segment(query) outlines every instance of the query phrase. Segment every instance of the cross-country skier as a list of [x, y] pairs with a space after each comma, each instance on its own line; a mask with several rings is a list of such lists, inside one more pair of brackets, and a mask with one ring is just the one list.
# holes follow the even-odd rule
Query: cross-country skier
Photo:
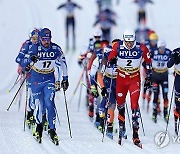
[[145, 26], [146, 22], [146, 13], [145, 8], [146, 4], [151, 3], [151, 4], [155, 3], [151, 0], [134, 0], [135, 3], [139, 6], [138, 15], [138, 23], [143, 23]]
[[70, 0], [67, 0], [67, 2], [63, 4], [62, 4], [57, 8], [58, 10], [62, 8], [65, 8], [67, 12], [66, 19], [66, 25], [65, 23], [66, 29], [66, 50], [69, 50], [69, 29], [72, 25], [72, 35], [73, 39], [72, 37], [73, 43], [73, 50], [75, 50], [76, 46], [76, 42], [75, 27], [76, 24], [75, 19], [74, 12], [75, 8], [82, 9], [82, 7], [75, 3]]
[[[111, 51], [112, 51], [112, 47], [113, 46], [109, 45], [108, 46], [104, 48], [102, 63], [100, 67], [100, 70], [97, 77], [100, 84], [102, 90], [102, 94], [104, 95], [107, 93], [108, 93], [106, 97], [103, 97], [99, 110], [100, 122], [100, 126], [105, 129], [105, 121], [107, 121], [107, 125], [106, 134], [110, 139], [113, 139], [113, 129], [114, 115], [114, 111], [116, 107], [116, 86], [117, 70], [117, 66], [116, 64], [110, 65], [112, 64], [107, 63], [108, 57]], [[115, 43], [121, 41], [118, 39], [116, 39], [112, 41], [112, 45]], [[123, 138], [127, 138], [127, 136], [124, 129], [124, 134]]]
[[[24, 67], [23, 64], [23, 62], [29, 50], [32, 46], [33, 44], [37, 44], [38, 40], [38, 36], [39, 30], [37, 28], [33, 28], [30, 32], [29, 35], [29, 39], [24, 42], [17, 57], [16, 56], [16, 61], [19, 65], [18, 67], [18, 71], [19, 73], [23, 73], [24, 74], [22, 67]], [[34, 118], [33, 116], [34, 108], [32, 95], [31, 88], [31, 75], [29, 72], [27, 75], [26, 81], [27, 80], [28, 89], [29, 93], [28, 95], [29, 99], [28, 97], [27, 112], [27, 118], [26, 122], [30, 129], [31, 125], [34, 125]]]
[[[40, 31], [39, 36], [40, 42], [35, 45], [32, 46], [29, 51], [29, 55], [26, 60], [26, 66], [25, 68], [27, 72], [30, 68], [32, 68], [31, 73], [31, 80], [33, 97], [35, 102], [36, 107], [35, 110], [35, 116], [37, 125], [35, 134], [37, 139], [40, 144], [41, 142], [43, 128], [42, 121], [42, 110], [44, 102], [47, 109], [48, 115], [48, 117], [49, 128], [48, 133], [49, 133], [51, 138], [55, 144], [58, 144], [58, 137], [56, 133], [55, 123], [56, 117], [54, 100], [55, 94], [55, 77], [54, 73], [55, 67], [59, 67], [61, 64], [61, 66], [63, 73], [63, 79], [61, 83], [61, 86], [65, 92], [68, 88], [69, 84], [68, 80], [67, 67], [66, 61], [62, 50], [57, 44], [51, 42], [51, 32], [48, 28], [44, 28]], [[60, 81], [56, 81], [56, 90], [58, 85], [60, 88]]]
[[167, 63], [170, 57], [171, 51], [167, 48], [166, 47], [166, 42], [163, 40], [159, 40], [157, 44], [157, 46], [158, 50], [155, 50], [151, 52], [152, 62], [152, 80], [154, 96], [153, 103], [153, 114], [152, 118], [155, 123], [157, 122], [157, 115], [158, 99], [160, 90], [160, 86], [162, 87], [162, 91], [164, 102], [164, 107], [163, 111], [164, 115], [164, 119], [167, 123], [168, 117], [168, 72]]
[[175, 126], [175, 132], [177, 135], [178, 137], [179, 133], [178, 135], [180, 120], [180, 48], [177, 48], [172, 51], [171, 56], [167, 64], [168, 69], [169, 68], [173, 66], [174, 64], [175, 74], [175, 79], [173, 85], [174, 89], [172, 90], [174, 90], [175, 102], [174, 114]]
[[133, 140], [134, 144], [142, 148], [142, 146], [141, 141], [140, 141], [138, 132], [139, 128], [139, 119], [141, 115], [138, 102], [140, 94], [140, 87], [141, 83], [140, 76], [140, 67], [142, 59], [144, 59], [146, 63], [147, 76], [145, 80], [145, 86], [150, 87], [151, 85], [151, 63], [150, 54], [146, 46], [142, 44], [140, 46], [140, 43], [135, 41], [135, 35], [134, 31], [128, 29], [124, 31], [123, 36], [123, 40], [118, 42], [113, 45], [113, 49], [108, 58], [109, 63], [113, 64], [116, 63], [116, 58], [117, 60], [117, 64], [118, 72], [116, 82], [116, 94], [117, 102], [119, 113], [118, 117], [119, 121], [119, 144], [121, 144], [121, 139], [122, 141], [123, 134], [125, 127], [125, 105], [126, 101], [125, 101], [128, 90], [130, 93], [130, 97], [132, 114], [133, 136]]

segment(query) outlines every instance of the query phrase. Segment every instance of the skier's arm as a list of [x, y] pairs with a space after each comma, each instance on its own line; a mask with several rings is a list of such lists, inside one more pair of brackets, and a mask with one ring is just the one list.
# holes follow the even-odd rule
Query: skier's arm
[[59, 81], [60, 83], [62, 72], [61, 65], [59, 64], [57, 64], [55, 69], [55, 73], [56, 81]]
[[98, 18], [93, 25], [94, 28], [100, 21]]
[[143, 53], [142, 55], [144, 60], [146, 64], [146, 73], [147, 75], [151, 74], [152, 70], [152, 66], [151, 61], [150, 53], [147, 47], [143, 44], [141, 44], [140, 47]]
[[150, 0], [147, 0], [149, 3], [154, 4], [154, 1]]
[[61, 67], [63, 74], [63, 78], [64, 80], [68, 79], [68, 72], [66, 60], [64, 55], [61, 49], [59, 47], [60, 55], [56, 60], [56, 62], [55, 62], [57, 66], [61, 66]]
[[110, 19], [110, 22], [111, 24], [116, 26], [117, 25], [115, 21], [116, 20]]
[[81, 9], [83, 8], [79, 5], [75, 3], [73, 3], [75, 7], [79, 8], [77, 9]]
[[22, 62], [25, 56], [28, 52], [29, 48], [29, 46], [26, 42], [24, 43], [23, 44], [17, 57], [16, 56], [16, 61], [21, 67], [22, 63]]
[[[38, 46], [37, 44], [33, 44], [35, 45], [31, 45], [33, 46], [29, 49], [27, 54], [25, 54], [24, 58], [21, 64], [22, 67], [24, 71], [28, 71], [29, 68], [32, 67], [30, 66], [37, 62], [37, 58]], [[26, 69], [27, 67], [28, 69]]]
[[66, 4], [63, 4], [61, 5], [56, 9], [58, 10], [66, 6]]
[[170, 56], [169, 60], [167, 64], [167, 67], [170, 68], [175, 64], [175, 58], [174, 57], [176, 50], [173, 50], [173, 51]]
[[112, 60], [112, 59], [117, 57], [118, 53], [117, 54], [117, 50], [119, 43], [117, 42], [113, 45], [112, 50], [109, 55], [108, 57], [108, 61]]
[[96, 85], [95, 81], [94, 81], [96, 73], [98, 70], [99, 65], [98, 58], [97, 58], [93, 61], [92, 66], [90, 70], [90, 74], [89, 72], [90, 76], [90, 79], [91, 85]]
[[93, 62], [96, 57], [96, 53], [94, 52], [93, 51], [91, 58], [89, 60], [87, 69], [90, 70], [92, 66]]

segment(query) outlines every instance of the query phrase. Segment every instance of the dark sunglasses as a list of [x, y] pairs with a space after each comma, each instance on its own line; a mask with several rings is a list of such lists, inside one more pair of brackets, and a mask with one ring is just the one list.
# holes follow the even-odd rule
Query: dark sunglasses
[[46, 37], [42, 37], [41, 40], [44, 41], [48, 41], [48, 43], [51, 39], [52, 38]]
[[102, 37], [100, 36], [94, 36], [94, 38], [99, 39]]

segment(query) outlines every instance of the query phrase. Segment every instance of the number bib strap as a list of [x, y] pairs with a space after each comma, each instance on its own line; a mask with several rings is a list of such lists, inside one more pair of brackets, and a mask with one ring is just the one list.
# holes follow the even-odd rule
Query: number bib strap
[[36, 68], [34, 65], [32, 68], [35, 72], [43, 74], [47, 74], [51, 73], [55, 71], [55, 69], [53, 68], [49, 70], [50, 69], [41, 69], [41, 70]]
[[158, 73], [163, 73], [169, 70], [167, 68], [163, 69], [159, 69], [153, 68], [153, 72], [154, 71]]
[[133, 68], [129, 68], [125, 67], [127, 68], [123, 68], [119, 66], [118, 65], [118, 70], [119, 70], [125, 73], [131, 74], [136, 72], [140, 70], [140, 67]]

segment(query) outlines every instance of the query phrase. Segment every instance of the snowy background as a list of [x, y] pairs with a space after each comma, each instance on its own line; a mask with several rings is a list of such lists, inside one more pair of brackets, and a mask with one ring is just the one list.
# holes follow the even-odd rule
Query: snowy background
[[[95, 128], [88, 118], [85, 106], [85, 98], [83, 97], [81, 101], [80, 111], [77, 112], [78, 106], [79, 92], [75, 95], [70, 105], [68, 103], [73, 136], [72, 140], [69, 136], [63, 93], [57, 93], [56, 101], [57, 109], [61, 121], [61, 125], [57, 124], [57, 131], [60, 141], [60, 145], [56, 146], [50, 142], [45, 132], [44, 131], [42, 144], [38, 144], [33, 138], [29, 130], [23, 131], [24, 109], [24, 102], [25, 98], [24, 95], [19, 113], [18, 110], [18, 103], [16, 100], [8, 113], [6, 110], [17, 89], [8, 94], [7, 91], [13, 84], [17, 75], [17, 65], [15, 62], [15, 58], [17, 55], [22, 43], [28, 38], [28, 31], [33, 27], [47, 27], [51, 29], [53, 38], [52, 41], [58, 44], [64, 49], [65, 45], [64, 16], [66, 12], [62, 10], [58, 11], [55, 9], [65, 0], [0, 0], [0, 50], [1, 54], [0, 59], [0, 142], [0, 154], [10, 154], [14, 153], [23, 154], [41, 154], [48, 153], [52, 154], [69, 153], [97, 153], [101, 154], [112, 153], [165, 153], [177, 153], [180, 149], [180, 143], [172, 143], [172, 138], [174, 135], [174, 126], [172, 112], [171, 113], [169, 129], [170, 141], [169, 145], [161, 149], [158, 148], [154, 142], [154, 135], [160, 131], [164, 131], [166, 126], [162, 116], [158, 118], [158, 123], [156, 124], [152, 122], [151, 117], [152, 113], [147, 114], [142, 108], [142, 114], [146, 136], [143, 136], [142, 129], [139, 130], [141, 140], [143, 145], [143, 149], [140, 149], [132, 144], [132, 131], [129, 126], [128, 122], [126, 123], [128, 139], [124, 141], [122, 146], [117, 144], [118, 135], [116, 133], [113, 141], [105, 137], [104, 142], [101, 142], [102, 138], [102, 134], [97, 130]], [[180, 43], [179, 35], [180, 37], [180, 22], [179, 20], [180, 16], [178, 12], [180, 5], [180, 0], [155, 0], [155, 5], [147, 5], [147, 23], [148, 27], [155, 30], [159, 36], [167, 41], [167, 46], [171, 49], [179, 47]], [[93, 30], [92, 26], [97, 12], [97, 8], [94, 0], [73, 0], [84, 8], [75, 12], [77, 20], [77, 24], [76, 28], [77, 32], [77, 49], [75, 53], [70, 52], [66, 53], [69, 71], [69, 76], [70, 86], [67, 92], [67, 100], [69, 101], [74, 90], [81, 72], [81, 70], [77, 63], [77, 58], [82, 49], [82, 47], [88, 43], [88, 39], [92, 36]], [[118, 15], [117, 22], [118, 26], [113, 28], [113, 38], [121, 38], [123, 31], [129, 27], [134, 29], [137, 28], [137, 6], [130, 0], [120, 0], [120, 5], [113, 4], [113, 9]], [[173, 76], [170, 75], [169, 93], [169, 97], [171, 97], [172, 86], [173, 82]], [[129, 96], [127, 99], [129, 105]], [[117, 121], [115, 126], [117, 129]], [[141, 98], [139, 103], [141, 104]]]

